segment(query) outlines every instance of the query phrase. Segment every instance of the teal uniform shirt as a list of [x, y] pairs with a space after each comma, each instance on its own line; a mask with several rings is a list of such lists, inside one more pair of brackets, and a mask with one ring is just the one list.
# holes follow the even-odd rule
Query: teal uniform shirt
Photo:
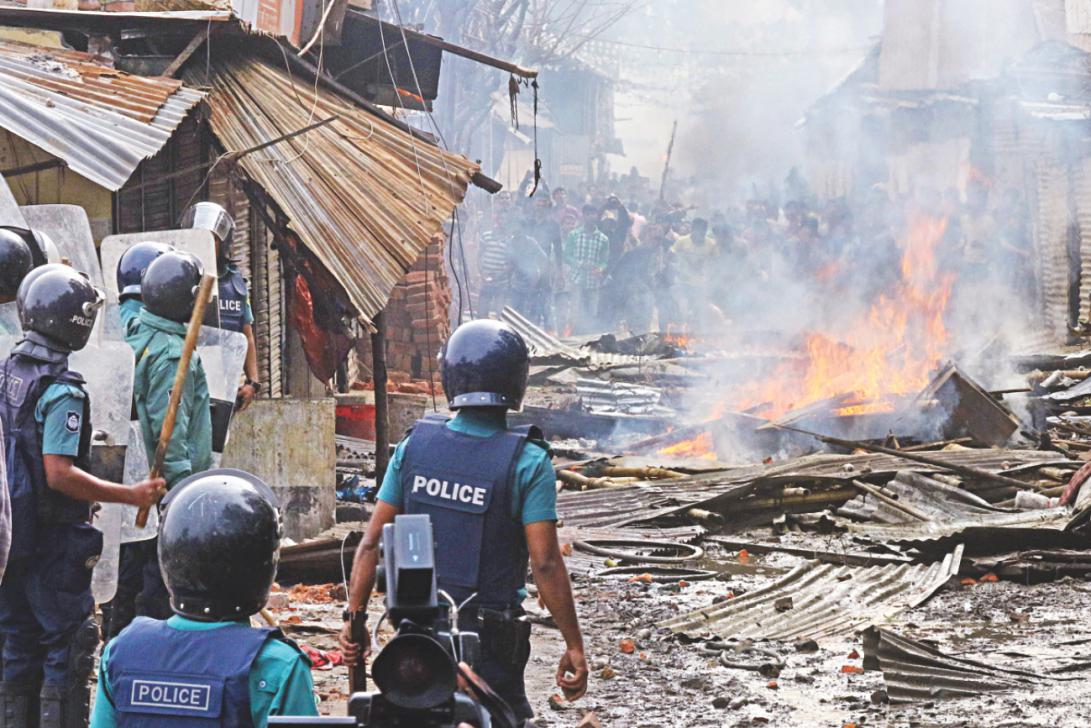
[[[252, 720], [255, 728], [266, 728], [269, 716], [318, 716], [309, 660], [292, 647], [276, 639], [271, 639], [266, 642], [254, 663], [249, 676], [249, 687]], [[107, 645], [101, 658], [94, 709], [90, 723], [91, 728], [117, 728], [116, 711], [105, 677], [110, 658], [112, 645]], [[231, 622], [201, 622], [174, 615], [167, 622], [170, 627], [183, 631], [196, 632], [222, 628]]]
[[[535, 445], [529, 444], [523, 448], [516, 464], [512, 496], [512, 517], [525, 525], [538, 522], [557, 520], [556, 501], [556, 476], [547, 451]], [[487, 438], [506, 428], [506, 413], [499, 411], [464, 409], [445, 425], [451, 430], [475, 437]], [[404, 507], [404, 496], [400, 471], [407, 439], [397, 445], [397, 449], [391, 459], [378, 495], [379, 499], [400, 509]]]
[[84, 407], [85, 393], [77, 387], [69, 384], [55, 383], [48, 386], [38, 401], [35, 411], [35, 420], [43, 429], [43, 440], [42, 451], [43, 455], [58, 455], [74, 458], [78, 457]]
[[[135, 353], [134, 400], [149, 460], [153, 459], [162, 425], [167, 411], [171, 392], [186, 333], [186, 326], [151, 313], [144, 308], [127, 328], [126, 339]], [[162, 474], [169, 487], [193, 473], [204, 471], [211, 467], [212, 439], [210, 400], [206, 375], [199, 356], [195, 353], [191, 360], [183, 394], [178, 408], [173, 435], [168, 446]]]
[[123, 333], [127, 332], [130, 322], [134, 320], [138, 317], [140, 311], [144, 308], [142, 302], [139, 298], [129, 297], [119, 303], [119, 314]]

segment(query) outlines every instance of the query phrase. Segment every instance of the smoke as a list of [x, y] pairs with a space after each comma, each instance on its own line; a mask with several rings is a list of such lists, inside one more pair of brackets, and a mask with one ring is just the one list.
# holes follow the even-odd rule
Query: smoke
[[[941, 0], [827, 3], [782, 1], [765, 3], [663, 2], [624, 25], [624, 41], [659, 55], [660, 63], [638, 72], [621, 64], [630, 85], [619, 94], [619, 132], [641, 171], [657, 182], [673, 119], [680, 121], [666, 196], [711, 221], [718, 253], [687, 254], [665, 241], [688, 232], [688, 223], [670, 220], [664, 243], [676, 268], [673, 281], [660, 289], [657, 321], [684, 327], [698, 347], [718, 361], [704, 386], [695, 387], [682, 399], [691, 420], [701, 421], [740, 411], [773, 419], [788, 414], [831, 435], [879, 439], [890, 432], [922, 440], [949, 435], [956, 402], [946, 393], [926, 408], [913, 398], [945, 364], [955, 363], [986, 387], [1003, 388], [1014, 380], [1007, 356], [1042, 330], [1034, 197], [1026, 186], [1028, 167], [997, 143], [999, 129], [1010, 121], [1010, 99], [1031, 93], [1047, 98], [1052, 89], [1031, 89], [1018, 74], [1019, 60], [1058, 32], [1029, 0], [946, 2]], [[754, 438], [752, 424], [730, 415], [715, 428], [716, 448], [723, 457], [783, 454], [799, 445]], [[672, 43], [692, 51], [677, 54]]]

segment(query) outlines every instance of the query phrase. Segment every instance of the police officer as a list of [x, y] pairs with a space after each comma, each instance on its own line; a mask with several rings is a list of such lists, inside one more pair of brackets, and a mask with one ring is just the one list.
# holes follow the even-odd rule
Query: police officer
[[474, 668], [515, 711], [518, 719], [529, 719], [533, 714], [526, 696], [523, 675], [529, 654], [529, 624], [522, 609], [528, 556], [539, 593], [567, 644], [557, 670], [557, 683], [571, 701], [585, 693], [588, 672], [569, 579], [557, 538], [555, 477], [548, 446], [535, 428], [513, 429], [506, 426], [506, 409], [519, 409], [527, 385], [528, 351], [522, 336], [506, 325], [490, 319], [464, 324], [453, 333], [441, 354], [443, 386], [455, 419], [422, 419], [395, 451], [379, 493], [377, 505], [355, 557], [345, 624], [340, 639], [348, 665], [369, 654], [369, 643], [353, 644], [349, 622], [354, 613], [365, 609], [373, 587], [382, 527], [400, 513], [424, 513], [432, 517], [438, 585], [460, 603], [469, 600], [459, 616], [461, 627], [481, 632], [483, 655]]
[[317, 716], [309, 660], [276, 629], [250, 627], [247, 619], [265, 605], [278, 566], [281, 531], [275, 497], [264, 481], [236, 470], [215, 470], [189, 477], [168, 494], [159, 532], [159, 553], [174, 615], [164, 622], [140, 617], [107, 646], [101, 660], [92, 728], [167, 728], [190, 725], [264, 728], [270, 715]]
[[[135, 354], [134, 402], [149, 461], [154, 458], [162, 426], [167, 413], [172, 388], [203, 270], [200, 261], [191, 254], [175, 250], [163, 253], [150, 263], [142, 278], [141, 288], [144, 307], [129, 324], [126, 337]], [[205, 372], [199, 356], [194, 354], [190, 362], [183, 391], [176, 414], [173, 434], [168, 444], [162, 472], [169, 489], [188, 476], [211, 468], [212, 439], [209, 391]], [[170, 614], [169, 599], [155, 558], [149, 558], [144, 571], [144, 590], [137, 599], [137, 614], [165, 620]], [[154, 548], [154, 544], [146, 542], [145, 548]]]
[[91, 440], [90, 404], [82, 377], [68, 369], [68, 355], [86, 346], [103, 298], [84, 276], [67, 266], [54, 264], [39, 267], [26, 276], [16, 296], [24, 335], [0, 367], [0, 420], [3, 426], [13, 521], [11, 555], [0, 591], [0, 630], [5, 638], [3, 680], [0, 684], [0, 713], [6, 727], [66, 728], [85, 724], [89, 696], [87, 683], [99, 634], [92, 617], [91, 570], [102, 552], [102, 534], [90, 524], [92, 502], [118, 502], [146, 508], [155, 502], [164, 484], [160, 478], [129, 486], [104, 481], [87, 472]]
[[237, 390], [238, 411], [245, 410], [261, 390], [261, 384], [258, 378], [256, 344], [253, 329], [254, 317], [246, 282], [230, 257], [235, 227], [234, 220], [223, 207], [215, 203], [204, 201], [189, 207], [183, 216], [181, 224], [182, 228], [206, 229], [212, 233], [216, 242], [216, 250], [218, 269], [218, 292], [220, 327], [227, 330], [243, 333], [249, 342], [244, 366], [245, 381]]
[[116, 276], [122, 332], [125, 332], [130, 321], [135, 318], [143, 307], [141, 289], [141, 279], [149, 264], [164, 253], [174, 250], [173, 246], [153, 241], [145, 241], [134, 244], [125, 250], [118, 262]]
[[[149, 537], [141, 540], [123, 541], [120, 548], [116, 593], [113, 599], [102, 607], [104, 632], [107, 639], [114, 637], [131, 622], [137, 611], [137, 601], [143, 594], [157, 594], [161, 612], [165, 610], [165, 590], [158, 574], [155, 538]], [[123, 335], [128, 341], [131, 329], [135, 331], [138, 327], [129, 324], [136, 319], [143, 307], [141, 283], [144, 274], [150, 263], [163, 254], [174, 250], [173, 246], [153, 241], [142, 241], [126, 249], [118, 261], [116, 278]], [[137, 419], [134, 402], [133, 418]]]

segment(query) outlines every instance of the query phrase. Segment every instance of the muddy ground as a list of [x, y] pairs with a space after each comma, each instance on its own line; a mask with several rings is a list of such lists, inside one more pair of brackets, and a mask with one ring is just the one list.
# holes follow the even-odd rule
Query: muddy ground
[[[750, 556], [748, 565], [740, 565], [734, 553], [712, 554], [728, 572], [719, 579], [685, 585], [631, 583], [623, 579], [577, 578], [574, 583], [592, 671], [588, 695], [574, 704], [553, 702], [553, 673], [563, 645], [557, 630], [538, 623], [528, 673], [529, 692], [541, 726], [576, 726], [592, 710], [602, 726], [848, 726], [1087, 726], [1086, 707], [1091, 699], [1091, 671], [1065, 673], [1069, 680], [1044, 680], [1041, 687], [1017, 693], [992, 693], [980, 698], [938, 701], [906, 706], [887, 705], [881, 672], [844, 673], [844, 665], [862, 666], [863, 645], [859, 637], [821, 640], [818, 653], [797, 652], [792, 644], [770, 642], [756, 646], [781, 657], [786, 666], [774, 682], [755, 671], [725, 668], [699, 647], [654, 626], [660, 620], [769, 583], [800, 562], [786, 555]], [[1082, 658], [1091, 660], [1091, 583], [1065, 579], [1032, 587], [1004, 581], [964, 586], [955, 581], [942, 588], [930, 601], [881, 625], [913, 639], [929, 640], [945, 652], [1007, 668], [1044, 674]], [[281, 620], [300, 621], [310, 630], [320, 623], [331, 629], [339, 622], [340, 601], [326, 604], [293, 603], [277, 612]], [[347, 680], [344, 668], [314, 672], [324, 714], [344, 715]], [[308, 630], [295, 636], [321, 649], [335, 648], [333, 636]], [[619, 649], [623, 638], [635, 641], [632, 655]], [[379, 601], [372, 603], [372, 619], [379, 617]], [[819, 547], [837, 550], [827, 536]], [[769, 532], [750, 534], [769, 540]]]

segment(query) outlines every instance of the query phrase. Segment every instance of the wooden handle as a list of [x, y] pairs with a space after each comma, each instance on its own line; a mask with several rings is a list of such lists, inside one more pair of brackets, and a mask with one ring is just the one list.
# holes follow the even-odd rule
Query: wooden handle
[[[362, 692], [366, 690], [366, 666], [362, 655], [355, 665], [348, 665], [350, 693]], [[366, 612], [361, 610], [353, 613], [351, 618], [350, 627], [353, 642], [358, 645], [363, 646], [367, 631], [366, 620]]]
[[[150, 480], [160, 477], [170, 441], [173, 435], [178, 409], [182, 395], [191, 359], [196, 347], [201, 326], [216, 278], [205, 273], [201, 280], [189, 323], [183, 348], [176, 372], [170, 396], [168, 408], [163, 423], [149, 476]], [[138, 511], [136, 522], [138, 529], [146, 526], [150, 509], [142, 508]]]

